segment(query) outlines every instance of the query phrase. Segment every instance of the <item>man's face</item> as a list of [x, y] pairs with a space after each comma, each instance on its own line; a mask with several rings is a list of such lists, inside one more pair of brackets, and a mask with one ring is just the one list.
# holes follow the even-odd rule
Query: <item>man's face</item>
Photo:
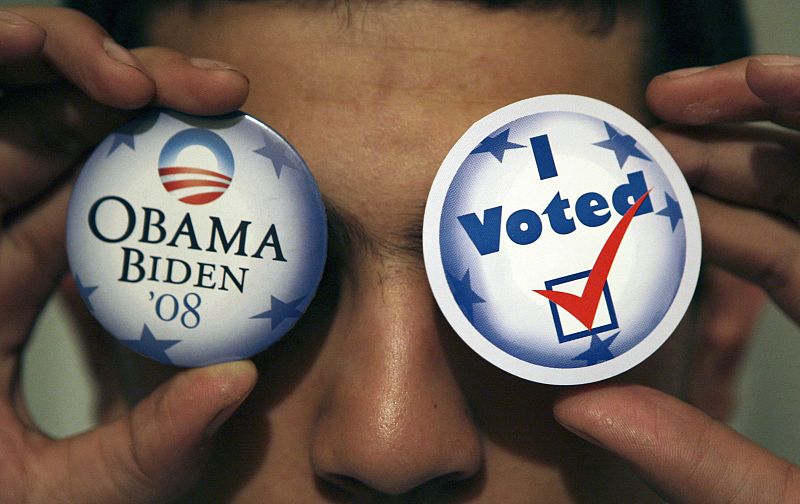
[[[250, 78], [251, 94], [243, 109], [275, 127], [298, 149], [312, 170], [331, 209], [331, 252], [322, 286], [307, 314], [282, 341], [256, 359], [262, 377], [252, 396], [218, 436], [203, 488], [191, 501], [280, 502], [573, 502], [645, 502], [653, 496], [613, 461], [560, 427], [552, 418], [552, 402], [559, 389], [525, 382], [492, 367], [466, 347], [443, 319], [429, 289], [421, 254], [422, 215], [428, 190], [439, 165], [453, 143], [476, 120], [499, 107], [524, 98], [551, 93], [571, 93], [597, 97], [644, 118], [642, 62], [647, 54], [642, 22], [623, 14], [608, 33], [592, 33], [595, 15], [523, 10], [490, 11], [457, 2], [352, 3], [349, 15], [346, 6], [292, 7], [280, 3], [213, 3], [198, 14], [180, 6], [159, 8], [151, 18], [148, 42], [235, 64]], [[673, 391], [677, 380], [675, 354], [668, 346], [626, 377]]]

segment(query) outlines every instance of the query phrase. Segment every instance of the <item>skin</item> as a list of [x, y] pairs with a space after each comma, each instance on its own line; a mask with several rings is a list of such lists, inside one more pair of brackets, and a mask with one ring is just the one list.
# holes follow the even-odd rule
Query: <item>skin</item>
[[[207, 13], [191, 14], [177, 5], [153, 14], [147, 40], [155, 45], [130, 52], [108, 45], [100, 28], [83, 16], [63, 9], [20, 9], [0, 23], [0, 80], [17, 85], [0, 114], [0, 206], [5, 216], [0, 256], [0, 502], [162, 502], [187, 493], [190, 502], [657, 502], [656, 492], [675, 502], [792, 502], [800, 499], [798, 470], [745, 440], [717, 421], [729, 412], [731, 373], [756, 315], [761, 291], [730, 273], [761, 285], [791, 316], [800, 317], [796, 255], [800, 242], [792, 200], [797, 134], [728, 124], [765, 118], [796, 127], [800, 102], [800, 67], [786, 57], [766, 57], [655, 78], [644, 95], [642, 21], [624, 14], [606, 35], [591, 34], [576, 17], [557, 12], [485, 12], [461, 3], [355, 4], [349, 23], [343, 11], [257, 4], [211, 5]], [[120, 383], [115, 348], [87, 325], [86, 340], [105, 394], [105, 422], [93, 431], [61, 442], [48, 439], [28, 420], [17, 386], [19, 354], [39, 309], [64, 275], [63, 218], [72, 169], [85, 151], [139, 107], [153, 103], [201, 115], [241, 108], [269, 122], [291, 140], [307, 160], [334, 211], [330, 266], [313, 306], [291, 334], [252, 362], [239, 362], [180, 372], [123, 356], [135, 383]], [[569, 92], [599, 97], [646, 119], [645, 95], [651, 112], [673, 125], [654, 128], [695, 187], [710, 267], [701, 303], [666, 346], [643, 365], [609, 383], [565, 389], [527, 383], [496, 370], [466, 348], [437, 311], [422, 266], [418, 235], [425, 196], [441, 159], [460, 134], [479, 117], [516, 99], [553, 92]], [[128, 406], [119, 393], [123, 386], [139, 401]], [[673, 397], [681, 388], [698, 409]]]

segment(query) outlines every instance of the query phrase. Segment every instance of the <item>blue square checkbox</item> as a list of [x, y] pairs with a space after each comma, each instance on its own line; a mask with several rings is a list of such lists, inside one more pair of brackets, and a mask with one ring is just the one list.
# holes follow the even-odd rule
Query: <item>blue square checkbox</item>
[[[588, 336], [592, 334], [615, 329], [619, 327], [608, 283], [604, 285], [602, 298], [594, 322], [602, 324], [588, 330], [570, 314], [551, 301], [550, 306], [559, 342], [564, 343]], [[557, 290], [580, 295], [586, 282], [580, 280], [589, 278], [590, 270], [546, 281], [545, 288], [552, 291], [557, 286], [563, 286]]]

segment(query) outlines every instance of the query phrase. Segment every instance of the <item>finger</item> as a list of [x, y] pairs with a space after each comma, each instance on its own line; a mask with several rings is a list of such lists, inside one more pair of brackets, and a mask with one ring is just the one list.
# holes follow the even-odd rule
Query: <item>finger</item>
[[728, 349], [741, 346], [742, 342], [750, 338], [755, 323], [759, 317], [764, 299], [764, 293], [760, 288], [726, 271], [714, 266], [709, 266], [705, 274], [700, 311], [701, 330], [704, 338], [716, 347]]
[[734, 408], [734, 394], [736, 371], [747, 345], [751, 338], [761, 311], [765, 295], [761, 289], [716, 266], [708, 265], [705, 270], [700, 285], [699, 306], [696, 329], [697, 343], [694, 348], [687, 392], [689, 401], [714, 419], [726, 420]]
[[177, 51], [161, 47], [147, 47], [134, 50], [135, 54], [155, 83], [155, 104], [192, 114], [205, 115], [212, 115], [228, 113], [239, 108], [247, 98], [249, 83], [245, 75], [240, 71], [227, 63], [199, 58], [191, 58]]
[[0, 452], [2, 456], [0, 464], [0, 497], [4, 502], [17, 503], [25, 502], [23, 486], [21, 482], [25, 482], [25, 460], [28, 450], [25, 441], [25, 431], [21, 424], [17, 422], [13, 412], [5, 398], [0, 398], [0, 424], [2, 428], [0, 438]]
[[[231, 112], [243, 103], [247, 93], [247, 81], [243, 74], [227, 64], [199, 58], [188, 58], [177, 52], [159, 48], [145, 48], [132, 52], [116, 44], [99, 25], [83, 14], [68, 9], [50, 8], [21, 8], [14, 11], [18, 16], [25, 16], [48, 32], [40, 58], [35, 58], [26, 65], [28, 71], [22, 71], [19, 67], [0, 69], [0, 82], [19, 85], [32, 81], [40, 82], [42, 72], [52, 66], [94, 100], [107, 105], [124, 109], [140, 108], [155, 99], [156, 103], [190, 113], [209, 115]], [[149, 60], [145, 64], [139, 57]], [[29, 79], [32, 74], [38, 78]]]
[[653, 132], [671, 153], [692, 187], [703, 192], [728, 201], [778, 213], [795, 221], [800, 220], [800, 201], [795, 197], [800, 191], [800, 157], [798, 149], [800, 137], [794, 132], [745, 126], [718, 126], [700, 131], [687, 131], [668, 126], [654, 128]]
[[47, 35], [40, 56], [26, 63], [23, 69], [18, 66], [0, 69], [0, 83], [7, 85], [23, 85], [32, 82], [40, 82], [48, 67], [52, 67], [60, 75], [77, 86], [86, 94], [98, 102], [117, 108], [132, 109], [143, 107], [151, 101], [155, 90], [153, 82], [146, 74], [141, 64], [131, 52], [114, 42], [102, 28], [87, 16], [71, 9], [25, 7], [8, 10], [28, 19], [46, 31]]
[[558, 399], [555, 406], [555, 417], [561, 424], [581, 437], [611, 451], [629, 462], [640, 472], [647, 482], [669, 502], [706, 504], [783, 503], [800, 502], [800, 470], [747, 440], [724, 425], [670, 396], [646, 387], [630, 385], [601, 385], [570, 390]]
[[203, 461], [203, 447], [220, 426], [232, 415], [254, 387], [257, 378], [255, 367], [247, 360], [181, 372], [140, 403], [129, 416], [72, 439], [50, 444], [40, 451], [32, 469], [30, 502], [135, 503], [162, 502], [180, 495], [199, 477]]
[[[0, 179], [4, 181], [0, 188], [0, 214], [20, 204], [47, 187], [66, 170], [72, 167], [78, 157], [112, 130], [131, 116], [129, 112], [106, 107], [88, 98], [72, 86], [62, 85], [39, 90], [13, 93], [6, 97], [0, 113]], [[241, 106], [247, 98], [248, 80], [239, 72], [223, 63], [191, 59], [177, 52], [161, 48], [146, 48], [137, 52], [153, 76], [154, 87], [154, 104], [193, 114], [208, 115], [227, 113]]]
[[[648, 105], [654, 114], [670, 123], [689, 125], [703, 125], [722, 122], [761, 120], [769, 120], [793, 126], [800, 124], [800, 114], [793, 111], [785, 111], [771, 103], [765, 102], [750, 87], [746, 76], [750, 58], [745, 58], [717, 66], [677, 70], [657, 77], [649, 84], [646, 95]], [[769, 62], [781, 57], [759, 56], [759, 60]]]
[[758, 57], [750, 59], [746, 68], [746, 81], [753, 93], [766, 103], [776, 108], [791, 111], [800, 111], [800, 58], [791, 56], [772, 56], [768, 57]]
[[4, 99], [4, 105], [0, 110], [0, 181], [0, 214], [4, 214], [10, 209], [28, 200], [48, 187], [67, 170], [71, 168], [89, 147], [97, 143], [112, 129], [130, 117], [130, 113], [103, 106], [87, 98], [77, 89], [65, 84], [22, 94], [12, 93]]
[[762, 287], [788, 315], [796, 320], [800, 320], [800, 238], [796, 227], [784, 219], [758, 211], [725, 203], [710, 197], [698, 194], [695, 198], [700, 219], [705, 257], [711, 262], [733, 273]]
[[64, 247], [64, 221], [71, 185], [63, 185], [46, 197], [27, 213], [12, 227], [0, 235], [0, 336], [0, 355], [18, 349], [27, 335], [37, 314], [61, 278], [66, 267], [66, 257]]
[[0, 10], [0, 65], [11, 65], [29, 61], [39, 56], [44, 46], [46, 38], [46, 33], [44, 29], [20, 15], [7, 11]]

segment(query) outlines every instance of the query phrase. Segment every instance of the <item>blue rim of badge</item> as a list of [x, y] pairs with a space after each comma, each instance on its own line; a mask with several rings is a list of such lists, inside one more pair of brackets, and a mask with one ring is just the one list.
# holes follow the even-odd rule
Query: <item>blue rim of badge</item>
[[[699, 220], [689, 187], [679, 168], [666, 149], [649, 130], [625, 112], [603, 101], [583, 96], [561, 94], [536, 97], [513, 103], [493, 112], [474, 123], [453, 146], [442, 163], [433, 182], [426, 204], [423, 227], [423, 248], [426, 272], [435, 298], [444, 316], [464, 342], [487, 361], [513, 375], [539, 383], [557, 385], [573, 385], [597, 382], [620, 374], [634, 367], [652, 355], [669, 337], [680, 323], [690, 304], [698, 281], [701, 259], [701, 238]], [[540, 365], [521, 359], [502, 349], [487, 339], [468, 319], [455, 299], [448, 282], [443, 263], [440, 239], [442, 213], [451, 183], [467, 157], [489, 136], [510, 123], [526, 116], [552, 112], [561, 112], [579, 114], [598, 119], [613, 125], [636, 140], [660, 167], [674, 192], [680, 207], [685, 228], [685, 262], [673, 301], [654, 328], [643, 340], [614, 358], [583, 367], [563, 368]]]

